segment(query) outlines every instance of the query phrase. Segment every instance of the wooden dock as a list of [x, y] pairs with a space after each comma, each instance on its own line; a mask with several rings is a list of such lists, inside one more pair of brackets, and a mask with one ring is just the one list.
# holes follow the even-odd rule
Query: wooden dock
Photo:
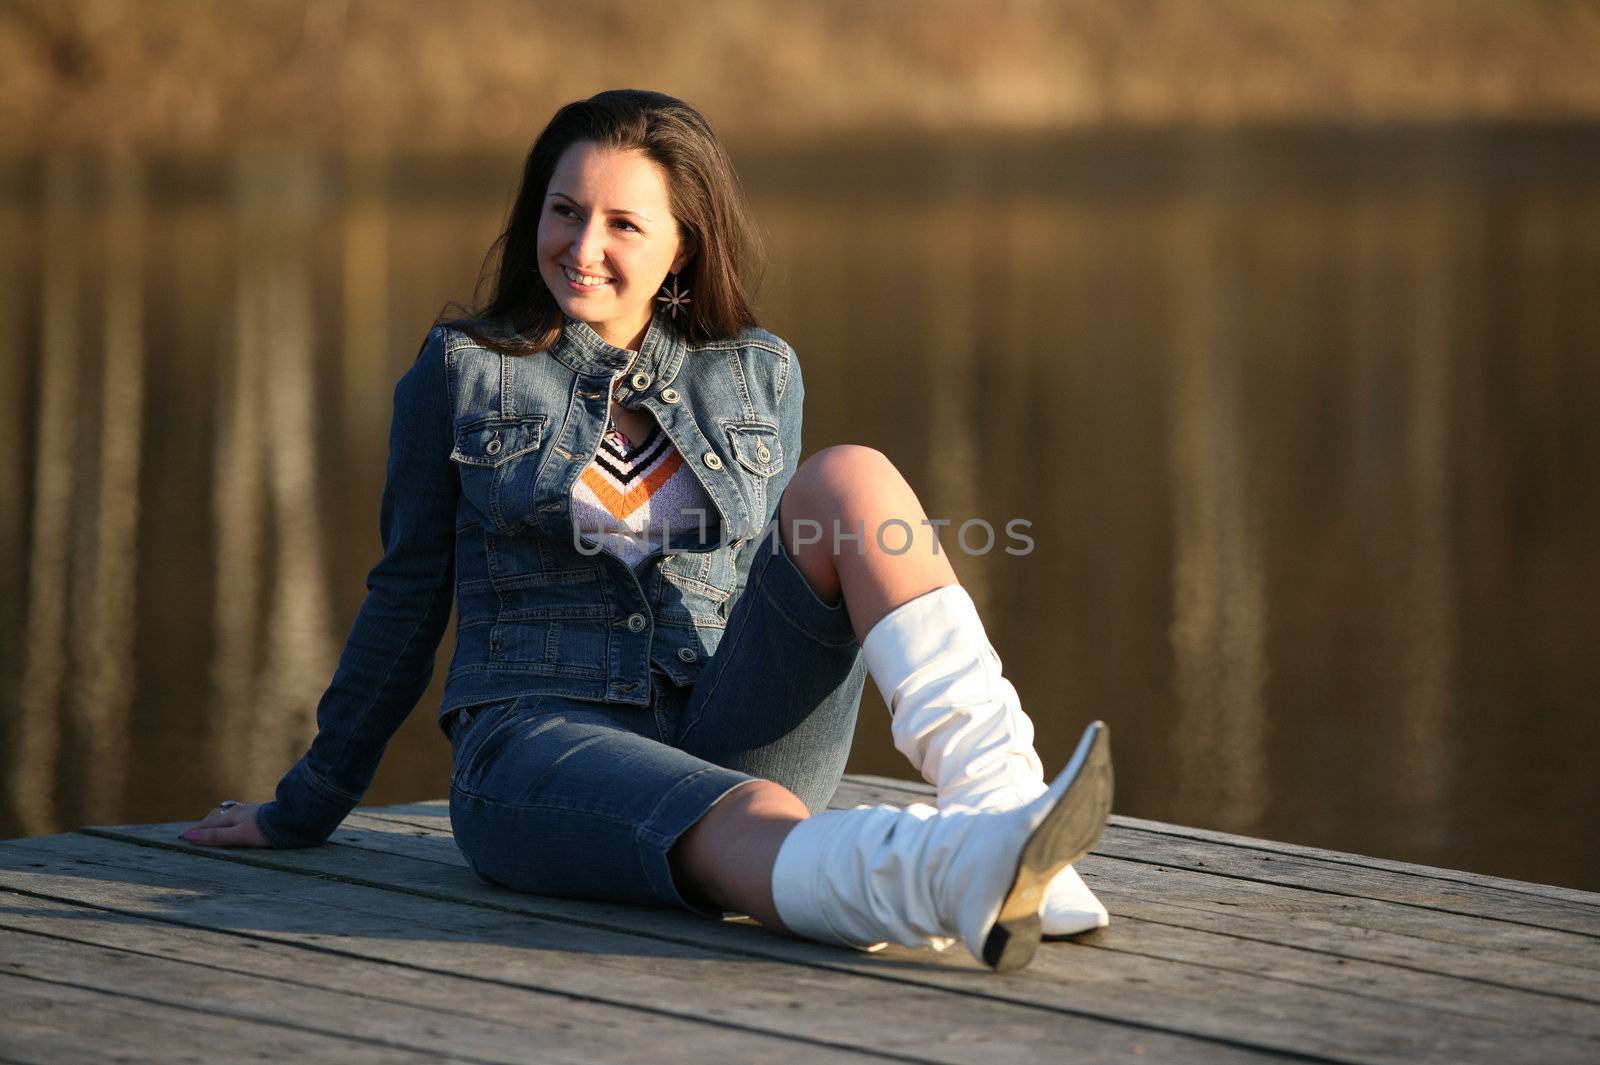
[[[112, 827], [0, 843], [0, 1060], [8, 1062], [546, 1062], [1092, 1062], [1600, 1062], [1600, 895], [1118, 817], [1079, 870], [1114, 914], [1111, 927], [1068, 942], [1044, 943], [1030, 968], [1003, 976], [983, 971], [957, 947], [943, 954], [892, 947], [872, 955], [780, 937], [743, 920], [713, 921], [683, 912], [538, 898], [486, 886], [467, 870], [451, 839], [443, 802], [359, 808], [326, 846], [296, 851], [206, 849], [178, 841], [179, 824]], [[926, 788], [883, 778], [848, 777], [834, 804], [923, 799]]]

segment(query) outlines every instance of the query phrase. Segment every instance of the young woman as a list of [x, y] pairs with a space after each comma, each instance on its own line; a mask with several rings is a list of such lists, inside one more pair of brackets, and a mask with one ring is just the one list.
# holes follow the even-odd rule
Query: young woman
[[[451, 826], [470, 867], [485, 881], [528, 892], [745, 913], [774, 929], [865, 948], [887, 941], [944, 948], [956, 938], [996, 969], [1025, 965], [1043, 934], [1070, 934], [1105, 924], [1107, 914], [1070, 867], [1096, 839], [1110, 807], [1111, 775], [1105, 727], [1092, 724], [1066, 770], [1047, 788], [1027, 717], [915, 494], [884, 454], [861, 446], [830, 447], [800, 464], [803, 383], [794, 349], [757, 325], [751, 306], [755, 248], [729, 157], [697, 110], [664, 94], [619, 89], [562, 107], [533, 145], [500, 251], [492, 300], [473, 315], [436, 324], [397, 388], [380, 522], [384, 553], [318, 714], [318, 736], [265, 804], [224, 802], [182, 837], [205, 845], [306, 846], [322, 842], [364, 795], [386, 742], [425, 690], [452, 601], [457, 607], [456, 645], [438, 721], [452, 743]], [[821, 812], [842, 776], [867, 671], [892, 709], [895, 744], [937, 789], [937, 804]]]

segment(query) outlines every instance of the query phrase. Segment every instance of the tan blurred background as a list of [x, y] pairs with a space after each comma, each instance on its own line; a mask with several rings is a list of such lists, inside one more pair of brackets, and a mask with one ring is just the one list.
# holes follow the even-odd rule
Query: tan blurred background
[[[1468, 2], [609, 3], [16, 0], [0, 4], [0, 451], [0, 835], [197, 816], [221, 796], [260, 800], [300, 751], [378, 550], [377, 518], [391, 390], [445, 300], [468, 300], [535, 133], [559, 104], [609, 87], [654, 87], [695, 102], [727, 139], [770, 245], [761, 312], [799, 350], [808, 374], [807, 449], [856, 440], [889, 453], [938, 517], [1031, 520], [1034, 554], [955, 554], [1054, 766], [1087, 719], [1107, 719], [1118, 742], [1118, 812], [1600, 890], [1600, 698], [1600, 410], [1600, 4]], [[449, 772], [436, 684], [389, 750], [369, 802], [444, 796]], [[870, 686], [851, 769], [909, 777]]]

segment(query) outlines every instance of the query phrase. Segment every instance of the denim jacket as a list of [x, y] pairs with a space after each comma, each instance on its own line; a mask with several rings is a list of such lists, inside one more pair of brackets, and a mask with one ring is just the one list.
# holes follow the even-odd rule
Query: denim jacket
[[[788, 343], [761, 328], [692, 348], [656, 312], [631, 371], [622, 376], [636, 353], [608, 344], [586, 324], [568, 318], [554, 347], [534, 355], [506, 356], [484, 348], [458, 329], [436, 325], [397, 386], [380, 520], [383, 556], [367, 575], [367, 592], [330, 684], [317, 706], [317, 737], [258, 812], [257, 824], [274, 847], [308, 846], [325, 840], [366, 792], [387, 742], [426, 690], [453, 600], [457, 608], [456, 641], [439, 717], [459, 708], [538, 691], [647, 708], [653, 668], [678, 685], [691, 685], [714, 650], [800, 455], [803, 388], [798, 360]], [[661, 542], [636, 570], [573, 531], [569, 492], [600, 446], [614, 382], [620, 402], [650, 412], [715, 504], [702, 527]]]

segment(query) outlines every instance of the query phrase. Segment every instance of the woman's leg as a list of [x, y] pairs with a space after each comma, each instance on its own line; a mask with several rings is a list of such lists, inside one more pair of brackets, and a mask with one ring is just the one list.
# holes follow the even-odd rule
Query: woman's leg
[[775, 528], [754, 548], [743, 593], [734, 605], [719, 645], [667, 728], [674, 744], [690, 754], [760, 778], [725, 795], [678, 840], [669, 857], [680, 889], [706, 903], [747, 914], [771, 928], [783, 928], [773, 901], [772, 871], [777, 854], [797, 823], [826, 807], [843, 773], [853, 737], [867, 669], [848, 614], [841, 602], [821, 599], [785, 552]]
[[[847, 445], [825, 449], [801, 464], [779, 504], [780, 533], [797, 569], [820, 598], [845, 605], [874, 679], [892, 715], [891, 730], [896, 746], [937, 790], [939, 807], [1011, 808], [1032, 800], [1045, 790], [1043, 767], [1033, 748], [1034, 728], [988, 639], [975, 605], [963, 590], [914, 491], [887, 458], [871, 448]], [[1074, 934], [1107, 924], [1109, 914], [1070, 867], [1053, 882], [1044, 904], [1044, 931], [1052, 935]]]
[[[804, 463], [779, 502], [780, 527], [757, 548], [744, 594], [730, 617], [723, 640], [692, 692], [674, 742], [699, 757], [764, 778], [725, 794], [674, 846], [670, 858], [679, 888], [715, 905], [749, 914], [770, 927], [782, 927], [772, 876], [787, 842], [789, 875], [776, 877], [792, 894], [813, 868], [842, 864], [845, 882], [887, 854], [887, 867], [904, 871], [918, 865], [914, 855], [893, 850], [911, 846], [918, 835], [943, 831], [923, 813], [904, 820], [881, 811], [802, 822], [805, 813], [819, 811], [836, 786], [848, 753], [863, 679], [861, 640], [892, 612], [943, 588], [961, 591], [914, 493], [886, 458], [869, 448], [830, 448]], [[942, 946], [926, 911], [918, 919], [884, 936]], [[841, 533], [860, 532], [861, 550], [833, 551], [835, 520]], [[819, 928], [802, 909], [803, 933], [815, 935]], [[1071, 932], [1098, 922], [1078, 912]], [[893, 519], [881, 542], [876, 529]], [[855, 846], [833, 840], [879, 841]], [[802, 551], [810, 557], [803, 567], [795, 556]], [[1061, 878], [1082, 885], [1069, 870]]]
[[681, 891], [692, 894], [698, 901], [728, 911], [746, 914], [765, 926], [781, 931], [784, 927], [773, 904], [772, 869], [782, 844], [794, 826], [811, 812], [793, 792], [771, 781], [757, 780], [738, 787], [718, 801], [707, 814], [681, 836], [670, 853], [671, 869]]
[[1038, 799], [1009, 809], [940, 811], [919, 803], [904, 810], [882, 805], [828, 811], [808, 817], [804, 805], [783, 787], [761, 780], [739, 787], [724, 797], [680, 839], [672, 854], [674, 876], [716, 905], [749, 914], [765, 925], [822, 941], [871, 949], [885, 941], [944, 949], [959, 937], [975, 958], [999, 970], [1021, 967], [1031, 958], [1042, 931], [1041, 903], [1058, 875], [1091, 846], [1103, 828], [1110, 807], [1112, 778], [1105, 728], [1096, 722], [1085, 734], [1068, 766]]
[[[859, 640], [878, 618], [903, 601], [956, 580], [944, 554], [934, 552], [932, 530], [914, 493], [883, 454], [864, 447], [830, 447], [803, 463], [779, 500], [779, 527], [757, 546], [745, 591], [731, 614], [722, 642], [692, 691], [673, 742], [696, 756], [764, 779], [726, 794], [675, 846], [670, 859], [681, 888], [777, 928], [769, 885], [773, 860], [797, 819], [824, 809], [843, 774], [866, 674]], [[868, 556], [842, 555], [837, 570], [831, 549], [834, 517], [850, 513], [863, 520]], [[877, 545], [874, 529], [890, 516], [904, 520], [914, 539], [910, 549], [891, 556]], [[901, 541], [893, 532], [885, 535], [885, 546], [898, 551]]]
[[1017, 969], [1031, 958], [1041, 934], [1040, 902], [1061, 870], [1084, 853], [1101, 833], [1110, 806], [1112, 782], [1105, 728], [1097, 723], [1088, 730], [1069, 765], [1039, 799], [1007, 810], [939, 810], [919, 803], [903, 810], [881, 805], [827, 811], [810, 817], [790, 792], [764, 781], [745, 785], [726, 796], [680, 840], [672, 855], [679, 883], [693, 883], [723, 906], [752, 914], [764, 924], [826, 942], [869, 948], [886, 941], [944, 949], [959, 937], [975, 958], [997, 969]]
[[638, 710], [539, 694], [484, 708], [453, 731], [455, 765], [450, 788], [450, 813], [455, 840], [471, 868], [485, 881], [533, 894], [659, 905], [679, 905], [719, 915], [722, 909], [704, 905], [702, 896], [681, 889], [667, 856], [673, 845], [721, 799], [754, 782], [749, 774], [711, 764], [663, 741], [655, 715]]
[[669, 732], [671, 742], [695, 756], [785, 786], [811, 813], [824, 809], [835, 791], [849, 755], [868, 670], [844, 605], [822, 601], [785, 551], [775, 528], [754, 548], [743, 592], [734, 604], [717, 650], [705, 665]]

